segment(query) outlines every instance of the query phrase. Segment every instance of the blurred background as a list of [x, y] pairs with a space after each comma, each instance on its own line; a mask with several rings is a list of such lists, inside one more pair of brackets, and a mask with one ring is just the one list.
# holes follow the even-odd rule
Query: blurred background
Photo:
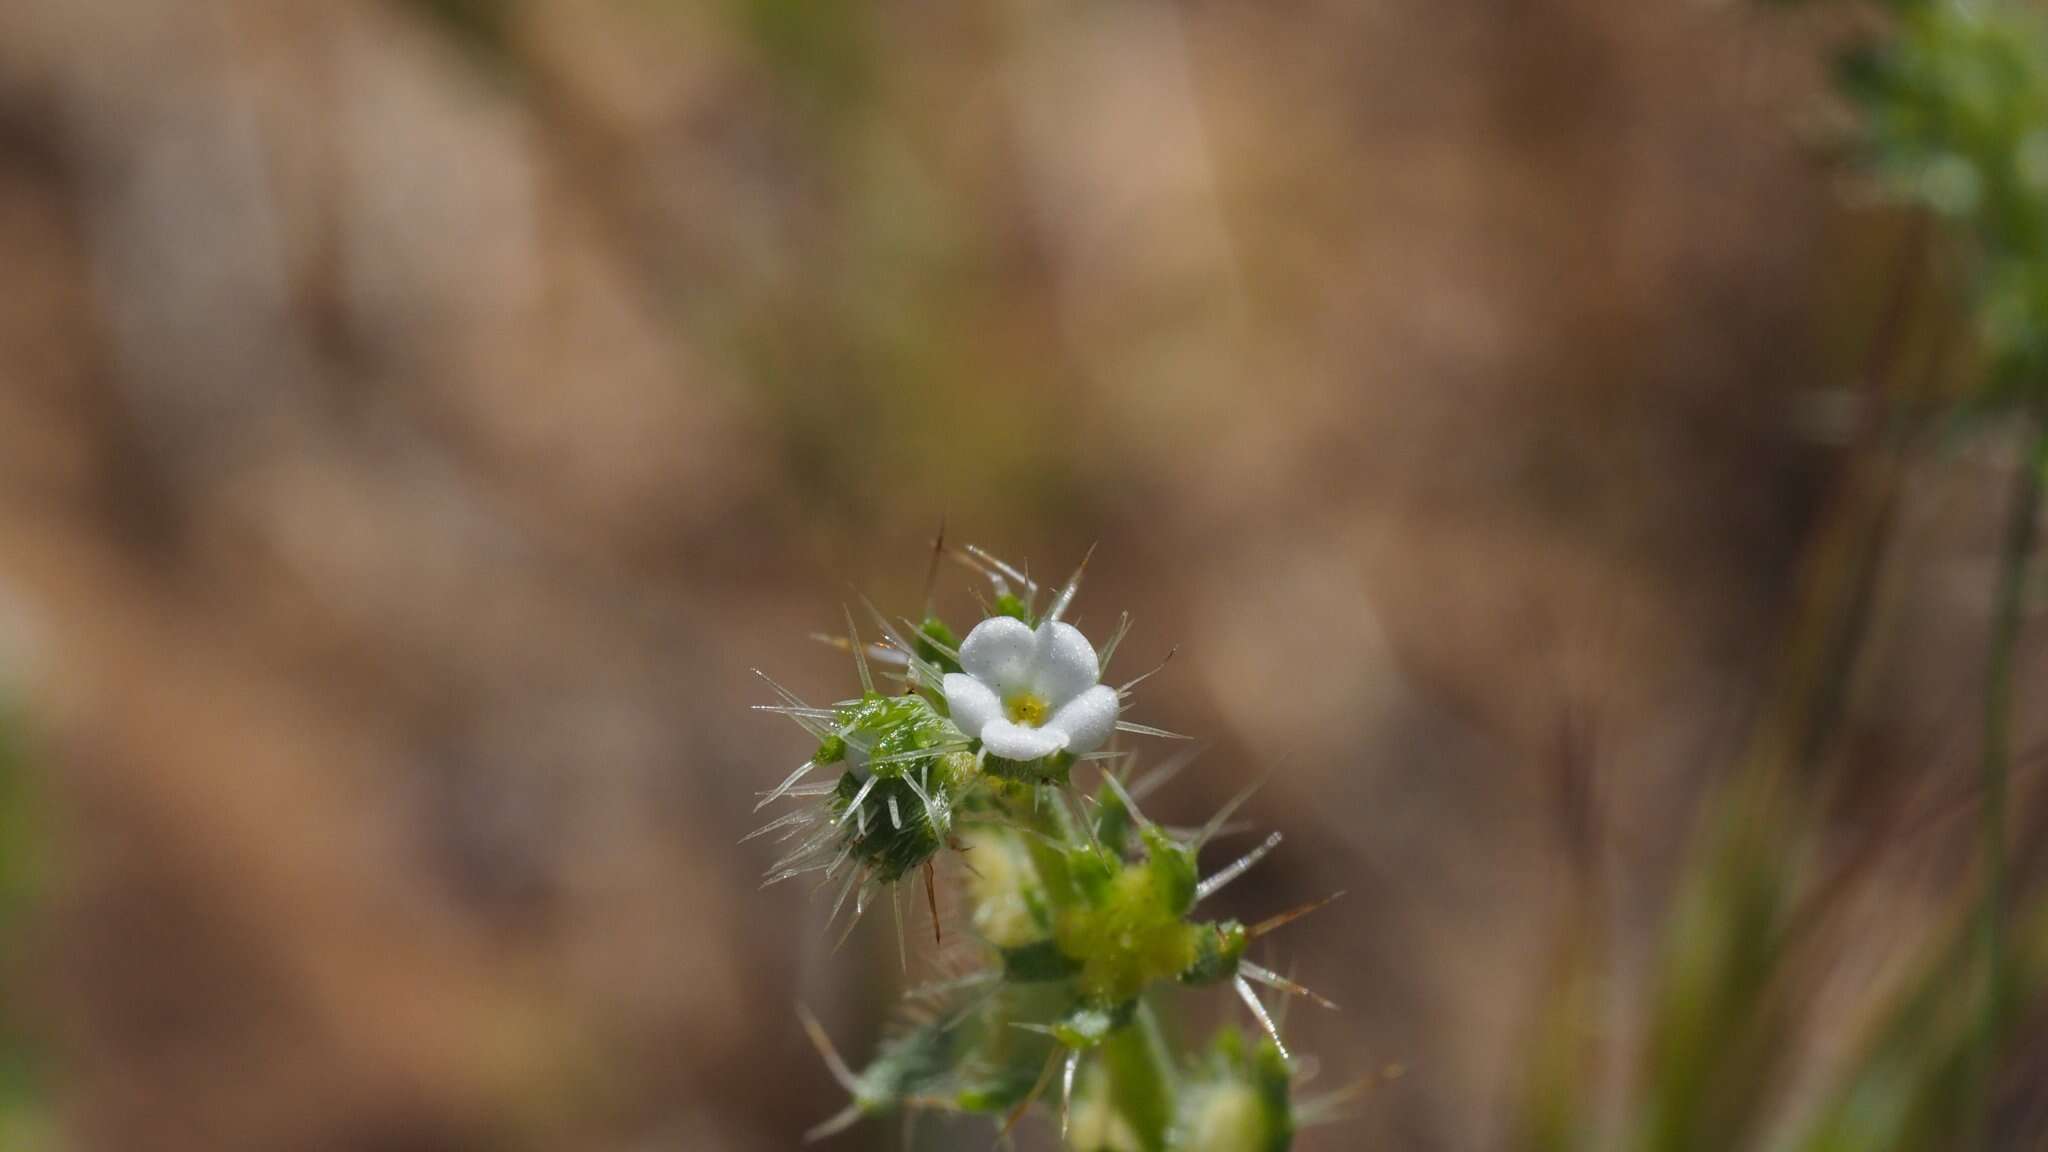
[[[1403, 1066], [1305, 1149], [1508, 1149], [1563, 955], [1594, 973], [1583, 1034], [1605, 1054], [1582, 1091], [1612, 1126], [1635, 1089], [1658, 948], [1702, 813], [1748, 753], [1824, 550], [1845, 531], [1868, 631], [1827, 757], [1793, 784], [1818, 815], [1808, 860], [1853, 865], [1810, 919], [1824, 958], [1804, 971], [1770, 1095], [1792, 1101], [1826, 1074], [1971, 884], [1976, 698], [2009, 450], [1998, 434], [1890, 453], [1873, 396], [1937, 386], [1946, 362], [1940, 260], [1915, 220], [1868, 206], [1829, 163], [1828, 18], [1710, 0], [1004, 0], [983, 4], [782, 0], [9, 0], [0, 6], [0, 675], [15, 770], [3, 806], [11, 1150], [787, 1149], [842, 1101], [792, 1012], [812, 1004], [850, 1054], [868, 1051], [900, 981], [888, 918], [871, 918], [834, 957], [823, 905], [756, 881], [773, 848], [740, 844], [754, 800], [807, 754], [799, 732], [757, 712], [756, 665], [814, 701], [852, 690], [845, 657], [808, 642], [859, 595], [915, 612], [935, 527], [1055, 575], [1099, 541], [1078, 620], [1093, 636], [1131, 609], [1130, 671], [1180, 650], [1132, 715], [1212, 742], [1160, 814], [1193, 821], [1263, 773], [1249, 816], [1290, 839], [1225, 901], [1246, 916], [1348, 889], [1347, 900], [1286, 936], [1281, 959], [1344, 1010], [1290, 1021], [1327, 1082]], [[2048, 1044], [2031, 1043], [2005, 1097], [2017, 1133], [2048, 1111]], [[2013, 812], [2021, 852], [2042, 819], [2024, 722]], [[2022, 648], [2021, 717], [2048, 689], [2033, 645]], [[830, 1146], [896, 1148], [894, 1128], [875, 1122]], [[963, 573], [941, 601], [972, 611]]]

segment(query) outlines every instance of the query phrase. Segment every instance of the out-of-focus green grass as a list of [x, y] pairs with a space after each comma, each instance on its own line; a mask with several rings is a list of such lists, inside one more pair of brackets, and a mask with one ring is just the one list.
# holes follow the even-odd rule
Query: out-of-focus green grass
[[[1597, 1137], [1591, 1088], [1598, 1080], [1584, 1059], [1582, 1039], [1589, 1016], [1585, 979], [1559, 984], [1529, 1057], [1530, 1076], [1516, 1144], [1533, 1152], [1619, 1147], [1650, 1152], [1769, 1149], [1773, 1152], [1929, 1152], [1968, 1147], [1976, 1134], [1981, 1089], [1970, 1065], [1984, 983], [1978, 977], [1981, 941], [1968, 916], [1959, 914], [1925, 949], [1906, 981], [1867, 1025], [1866, 1034], [1815, 1101], [1792, 1101], [1785, 1089], [1800, 1013], [1791, 999], [1798, 950], [1810, 942], [1802, 929], [1798, 859], [1801, 839], [1775, 803], [1739, 788], [1712, 821], [1672, 917], [1648, 1020], [1648, 1043], [1629, 1103], [1624, 1137], [1606, 1144]], [[2048, 986], [2048, 906], [2037, 902], [2016, 919], [2009, 946], [2014, 987], [2006, 1009], [2016, 1019], [2037, 1011]]]
[[[1850, 768], [1829, 763], [1835, 726], [1853, 692], [1893, 502], [1886, 487], [1912, 437], [1881, 436], [1859, 468], [1852, 461], [1832, 530], [1816, 533], [1800, 615], [1787, 632], [1785, 666], [1753, 751], [1704, 827], [1669, 922], [1646, 1016], [1646, 1046], [1613, 1141], [1602, 1143], [1593, 1100], [1598, 1061], [1585, 1056], [1587, 958], [1578, 955], [1556, 980], [1531, 1059], [1519, 1144], [1543, 1152], [1615, 1146], [1649, 1152], [1917, 1152], [2002, 1147], [1994, 1113], [2005, 1034], [2037, 1008], [2048, 982], [2048, 903], [2011, 899], [2006, 847], [2014, 666], [2048, 436], [2048, 82], [2048, 27], [2028, 4], [1887, 0], [1863, 12], [1877, 17], [1840, 61], [1841, 89], [1860, 119], [1851, 155], [1894, 201], [1920, 207], [1941, 244], [1971, 269], [1953, 302], [1971, 318], [1972, 383], [1950, 408], [2023, 434], [1987, 639], [1977, 885], [1957, 894], [1951, 919], [1825, 1086], [1796, 1100], [1788, 1089], [1802, 1014], [1794, 999], [1813, 957], [1810, 921], [1837, 889], [1811, 876], [1820, 841], [1812, 802], [1795, 783]], [[1884, 364], [1877, 365], [1881, 426], [1896, 428], [1926, 414]], [[1927, 296], [1925, 260], [1902, 273], [1909, 299]], [[1894, 343], [1898, 317], [1880, 324], [1879, 343]]]
[[18, 704], [0, 694], [0, 978], [0, 1050], [0, 1148], [32, 1150], [50, 1146], [50, 1122], [44, 1077], [46, 1070], [32, 1039], [27, 1000], [22, 992], [30, 907], [40, 884], [42, 828], [29, 760], [27, 725]]

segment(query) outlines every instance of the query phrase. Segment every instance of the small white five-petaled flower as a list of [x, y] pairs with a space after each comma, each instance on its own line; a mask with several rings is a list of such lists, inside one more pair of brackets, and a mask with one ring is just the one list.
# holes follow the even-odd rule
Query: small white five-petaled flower
[[988, 754], [1010, 760], [1031, 762], [1060, 752], [1083, 754], [1101, 746], [1114, 731], [1120, 704], [1117, 691], [1099, 683], [1100, 671], [1096, 651], [1078, 629], [1062, 622], [1046, 621], [1035, 629], [1011, 616], [993, 616], [978, 623], [958, 648], [962, 672], [944, 675], [943, 692], [953, 720], [967, 735], [980, 739]]

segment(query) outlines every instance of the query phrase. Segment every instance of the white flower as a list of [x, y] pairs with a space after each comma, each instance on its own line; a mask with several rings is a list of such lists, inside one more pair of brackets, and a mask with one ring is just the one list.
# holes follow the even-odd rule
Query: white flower
[[1098, 683], [1100, 672], [1096, 651], [1077, 628], [1050, 619], [1035, 629], [1012, 617], [996, 615], [976, 625], [958, 649], [963, 672], [946, 674], [942, 689], [953, 720], [967, 735], [979, 738], [989, 754], [1011, 760], [1032, 761], [1063, 751], [1077, 755], [1103, 745], [1114, 730], [1120, 705], [1116, 690]]

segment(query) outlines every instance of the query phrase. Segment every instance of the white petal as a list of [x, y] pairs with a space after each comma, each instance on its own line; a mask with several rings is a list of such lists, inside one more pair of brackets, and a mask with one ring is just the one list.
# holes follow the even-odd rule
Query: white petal
[[1115, 690], [1105, 685], [1098, 685], [1088, 689], [1057, 710], [1040, 731], [1062, 733], [1067, 750], [1078, 755], [1091, 751], [1103, 744], [1113, 732], [1119, 709], [1118, 697]]
[[985, 748], [990, 754], [1010, 760], [1025, 761], [1036, 760], [1057, 752], [1066, 745], [1068, 737], [1065, 732], [1046, 728], [1031, 728], [1016, 724], [1006, 719], [999, 719], [985, 726], [980, 734]]
[[1099, 681], [1099, 666], [1094, 648], [1077, 628], [1061, 622], [1048, 622], [1040, 626], [1036, 634], [1035, 666], [1032, 671], [1032, 688], [1055, 709], [1079, 695]]
[[1028, 625], [1012, 617], [997, 616], [984, 619], [971, 630], [959, 648], [960, 663], [964, 671], [993, 689], [999, 697], [1030, 688], [1030, 672], [1035, 661], [1037, 644], [1034, 633]]
[[967, 735], [976, 738], [989, 723], [1005, 719], [1002, 702], [992, 689], [975, 677], [961, 673], [949, 673], [942, 678], [943, 693], [953, 722]]

